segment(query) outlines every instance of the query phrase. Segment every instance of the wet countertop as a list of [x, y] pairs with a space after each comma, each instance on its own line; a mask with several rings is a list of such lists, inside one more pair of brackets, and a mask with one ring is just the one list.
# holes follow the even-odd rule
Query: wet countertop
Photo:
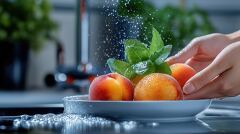
[[[216, 109], [210, 109], [206, 113], [210, 113], [209, 115], [202, 115], [195, 120], [191, 120], [182, 122], [146, 122], [148, 123], [142, 122], [127, 121], [119, 122], [110, 120], [98, 117], [91, 117], [75, 115], [55, 114], [48, 114], [29, 116], [30, 115], [14, 116], [4, 116], [0, 117], [0, 132], [7, 133], [27, 133], [25, 132], [34, 133], [45, 133], [72, 134], [76, 133], [87, 134], [146, 134], [190, 134], [225, 133], [240, 133], [240, 126], [239, 128], [240, 120], [239, 111], [233, 110], [223, 110], [217, 109], [216, 115], [213, 115], [212, 112]], [[229, 114], [219, 115], [221, 112]]]
[[17, 91], [0, 91], [0, 108], [4, 108], [23, 107], [27, 107], [44, 106], [48, 106], [53, 105], [51, 106], [56, 106], [56, 104], [62, 104], [62, 98], [66, 96], [69, 96], [79, 94], [79, 93], [74, 92], [71, 90], [66, 90], [48, 89], [39, 89], [39, 90]]
[[[63, 107], [59, 106], [58, 109], [53, 110], [51, 106], [46, 107], [51, 111], [46, 113], [53, 113], [51, 114], [37, 114], [43, 109], [39, 108], [35, 113], [36, 115], [8, 115], [0, 116], [0, 133], [53, 133], [72, 134], [76, 133], [87, 134], [129, 134], [133, 133], [142, 134], [156, 134], [162, 133], [171, 134], [194, 134], [217, 133], [240, 133], [240, 97], [235, 97], [222, 100], [214, 100], [210, 108], [199, 114], [195, 120], [181, 121], [173, 122], [175, 121], [167, 122], [144, 122], [126, 121], [120, 122], [98, 117], [76, 115], [72, 115], [62, 114]], [[26, 112], [22, 111], [22, 114], [28, 113], [27, 109]]]

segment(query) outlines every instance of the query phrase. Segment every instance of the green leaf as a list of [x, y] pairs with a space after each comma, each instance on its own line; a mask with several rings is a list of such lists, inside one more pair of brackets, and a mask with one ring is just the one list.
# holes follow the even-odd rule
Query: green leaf
[[155, 54], [153, 53], [159, 50], [164, 47], [164, 43], [161, 37], [161, 36], [157, 30], [153, 27], [152, 34], [153, 34], [151, 43], [150, 48], [150, 54]]
[[141, 61], [146, 60], [149, 58], [148, 49], [142, 47], [132, 46], [128, 46], [130, 47], [126, 47], [125, 52], [125, 54], [127, 61], [131, 63], [132, 64], [137, 63]]
[[126, 77], [130, 79], [134, 77], [135, 75], [135, 73], [132, 67], [129, 63], [119, 60], [118, 60], [111, 58], [107, 60], [107, 63], [109, 67], [111, 72], [116, 72], [120, 74], [125, 76]]
[[163, 58], [165, 60], [170, 54], [172, 49], [172, 45], [166, 45], [165, 47], [164, 45], [163, 52], [161, 58]]
[[165, 62], [160, 63], [162, 64], [156, 65], [156, 72], [167, 74], [171, 75], [171, 73], [172, 73], [170, 68], [168, 64]]
[[147, 60], [149, 57], [149, 51], [146, 45], [143, 43], [135, 39], [128, 39], [130, 40], [126, 40], [124, 41], [125, 51], [125, 56], [126, 60], [132, 64], [137, 63], [141, 61]]
[[144, 43], [143, 43], [140, 41], [136, 39], [125, 39], [127, 40], [123, 40], [125, 41], [123, 42], [125, 47], [130, 46], [136, 46], [140, 47], [147, 48], [147, 45]]
[[147, 61], [143, 61], [133, 65], [133, 68], [136, 74], [141, 75], [145, 75], [155, 72], [155, 67], [154, 63], [149, 60]]
[[163, 48], [157, 51], [151, 55], [150, 56], [150, 60], [154, 62], [155, 62], [156, 59], [161, 56], [163, 52]]
[[133, 66], [130, 66], [126, 68], [124, 74], [123, 75], [129, 79], [131, 79], [135, 77], [136, 75], [135, 70], [134, 72]]
[[170, 45], [166, 45], [168, 46], [165, 46], [160, 50], [156, 52], [152, 55], [151, 55], [150, 59], [155, 62], [155, 63], [159, 65], [160, 64], [165, 61], [170, 54], [171, 52], [172, 46]]
[[128, 68], [130, 65], [128, 63], [120, 60], [116, 60], [116, 59], [111, 58], [107, 60], [107, 63], [111, 71], [112, 72], [116, 72], [123, 75], [127, 67]]

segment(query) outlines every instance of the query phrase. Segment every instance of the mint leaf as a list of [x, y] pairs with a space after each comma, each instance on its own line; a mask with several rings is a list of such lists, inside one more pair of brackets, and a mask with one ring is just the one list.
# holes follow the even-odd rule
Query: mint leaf
[[133, 68], [136, 74], [141, 75], [145, 75], [155, 72], [155, 66], [153, 62], [149, 60], [147, 61], [143, 61], [133, 65]]
[[126, 68], [124, 74], [121, 75], [123, 75], [129, 79], [133, 79], [136, 75], [135, 70], [134, 72], [133, 66], [130, 66]]
[[123, 40], [125, 41], [123, 42], [125, 47], [130, 46], [137, 46], [147, 48], [147, 45], [144, 43], [143, 43], [140, 41], [136, 39], [125, 39], [127, 40]]
[[149, 57], [149, 51], [146, 44], [143, 43], [135, 39], [129, 39], [124, 41], [125, 51], [125, 59], [132, 64], [145, 60], [147, 60]]
[[164, 44], [159, 33], [158, 32], [154, 27], [152, 32], [153, 34], [152, 41], [149, 49], [146, 44], [145, 44], [136, 39], [128, 39], [124, 41], [125, 55], [126, 62], [124, 61], [113, 59], [112, 58], [108, 59], [107, 63], [111, 71], [114, 72], [121, 74], [130, 79], [134, 78], [137, 75], [146, 75], [151, 73], [158, 72], [167, 74], [171, 74], [171, 71], [168, 64], [165, 61], [166, 59], [169, 55], [171, 51], [172, 47], [171, 45], [164, 46]]
[[107, 60], [107, 63], [109, 67], [111, 72], [116, 72], [123, 75], [126, 69], [127, 68], [131, 66], [126, 62], [120, 60], [116, 60], [116, 59], [111, 58]]
[[163, 52], [163, 48], [161, 49], [160, 49], [152, 54], [151, 56], [150, 54], [150, 60], [154, 62], [157, 58], [161, 56]]
[[153, 27], [152, 34], [153, 34], [151, 43], [150, 48], [150, 54], [155, 54], [153, 53], [161, 49], [162, 47], [163, 49], [164, 43], [158, 31]]
[[135, 75], [135, 71], [134, 71], [132, 66], [128, 63], [120, 60], [116, 60], [116, 59], [111, 58], [107, 60], [107, 63], [109, 67], [111, 72], [116, 72], [130, 79], [134, 77]]
[[155, 52], [153, 56], [150, 57], [152, 61], [156, 61], [154, 62], [159, 65], [166, 60], [169, 55], [170, 55], [172, 47], [171, 45], [166, 45], [168, 46], [164, 46], [164, 48], [163, 48], [159, 51]]
[[128, 61], [133, 64], [144, 60], [147, 60], [149, 56], [148, 51], [146, 48], [135, 46], [129, 46], [125, 48], [125, 54], [127, 61]]
[[171, 75], [171, 73], [172, 73], [170, 68], [168, 64], [165, 62], [160, 63], [162, 64], [156, 65], [156, 72], [167, 74]]
[[163, 51], [161, 57], [162, 59], [166, 60], [170, 54], [172, 49], [172, 45], [166, 45], [165, 47], [164, 45]]

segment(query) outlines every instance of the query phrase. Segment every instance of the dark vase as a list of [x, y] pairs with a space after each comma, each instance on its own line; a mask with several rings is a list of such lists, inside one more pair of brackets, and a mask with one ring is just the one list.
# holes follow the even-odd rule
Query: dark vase
[[28, 43], [4, 43], [0, 42], [0, 90], [20, 90], [25, 89], [26, 77], [27, 68], [29, 53], [29, 47]]

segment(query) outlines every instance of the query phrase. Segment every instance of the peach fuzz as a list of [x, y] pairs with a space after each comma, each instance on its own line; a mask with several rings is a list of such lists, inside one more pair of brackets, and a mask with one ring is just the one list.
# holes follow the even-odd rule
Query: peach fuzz
[[183, 87], [186, 82], [193, 76], [197, 73], [196, 72], [193, 68], [186, 64], [182, 63], [177, 63], [175, 64], [174, 64], [170, 66], [172, 73], [171, 75], [177, 80], [181, 87]]
[[129, 80], [123, 76], [117, 73], [108, 73], [110, 74], [102, 75], [94, 79], [90, 86], [89, 91], [89, 99], [92, 100], [101, 100], [118, 101], [122, 100], [124, 101], [133, 100], [133, 96], [134, 88], [130, 80]]
[[179, 100], [183, 98], [183, 94], [180, 86], [176, 80], [171, 76], [166, 74], [157, 73], [153, 73], [146, 76], [142, 79], [139, 82], [136, 86], [135, 88], [134, 95], [134, 100], [137, 101], [146, 101], [165, 100]]

